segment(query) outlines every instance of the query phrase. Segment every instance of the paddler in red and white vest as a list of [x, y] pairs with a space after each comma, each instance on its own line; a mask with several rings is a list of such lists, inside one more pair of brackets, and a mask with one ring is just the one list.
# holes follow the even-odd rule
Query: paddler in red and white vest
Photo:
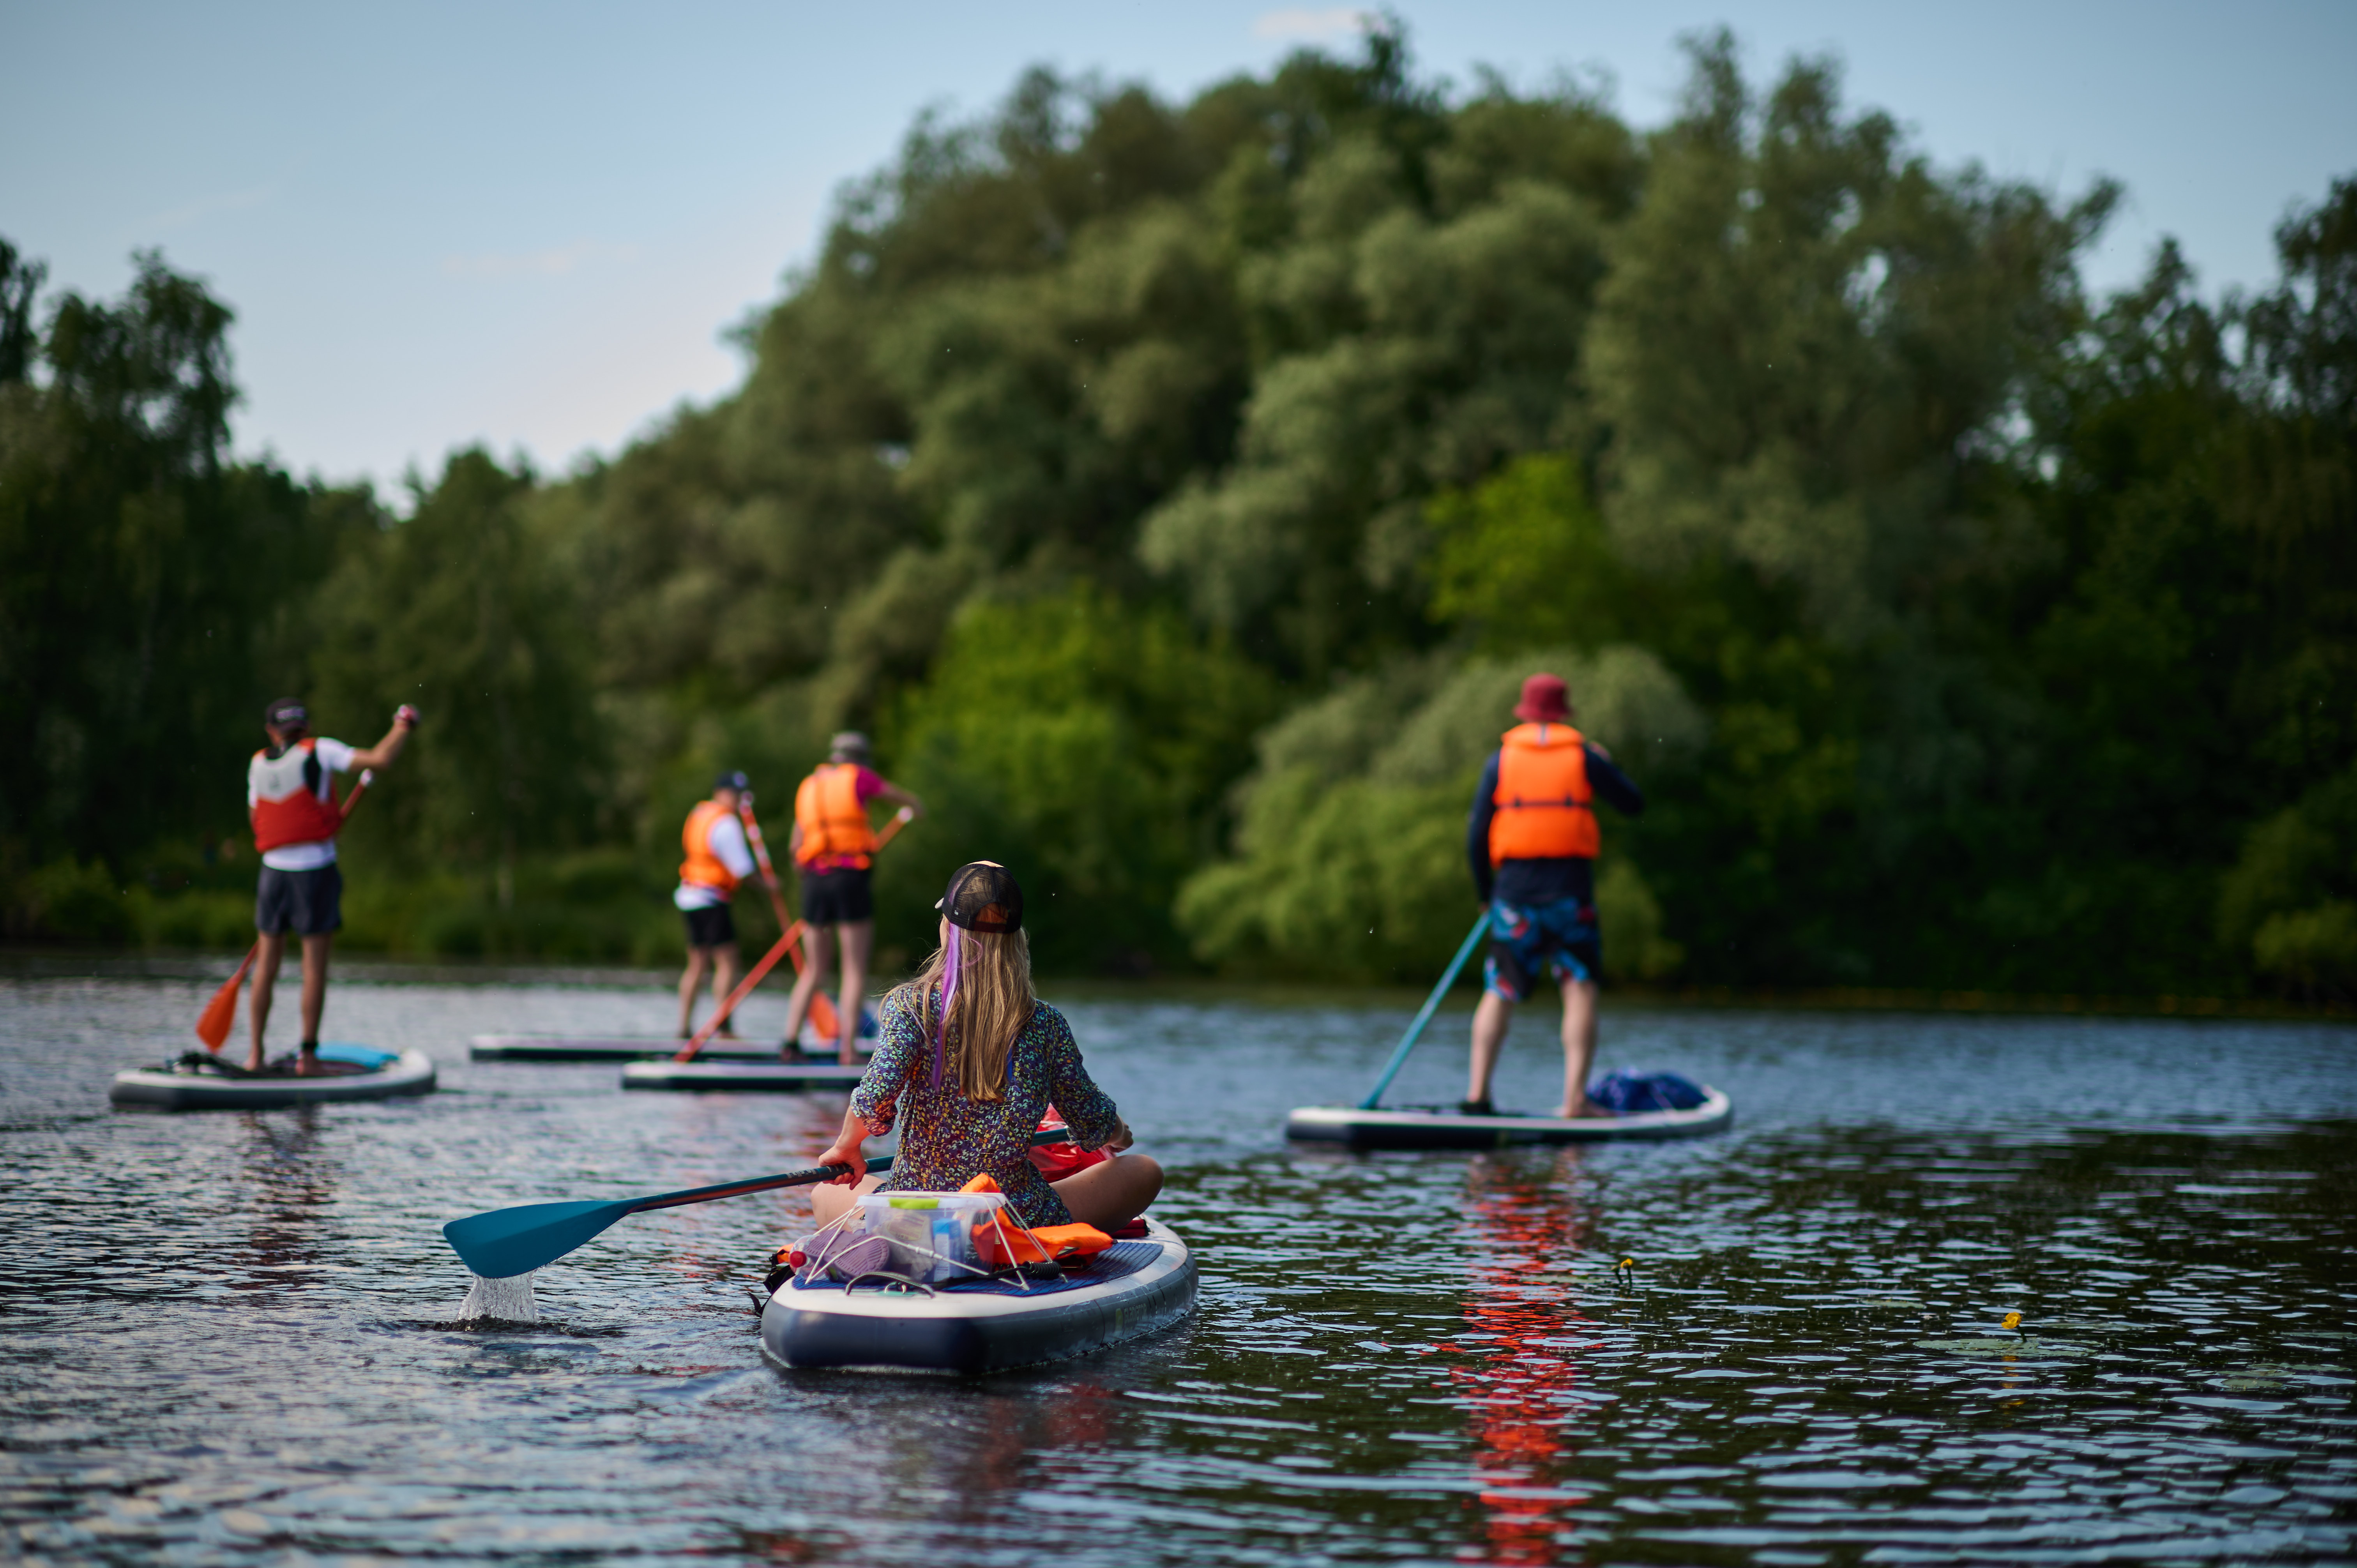
[[[757, 871], [741, 814], [750, 781], [742, 771], [729, 771], [717, 777], [711, 797], [692, 809], [681, 832], [684, 855], [673, 902], [686, 918], [687, 963], [679, 990], [679, 1038], [690, 1037], [694, 997], [707, 968], [712, 972], [716, 1004], [736, 987], [739, 959], [730, 902], [738, 885]], [[737, 1039], [731, 1023], [725, 1020], [716, 1036]]]
[[800, 783], [791, 844], [801, 884], [801, 910], [809, 958], [790, 999], [781, 1050], [789, 1061], [801, 1059], [797, 1037], [812, 1000], [828, 973], [832, 936], [843, 949], [837, 1056], [843, 1065], [856, 1064], [856, 1039], [874, 935], [870, 867], [878, 841], [868, 816], [868, 801], [881, 797], [920, 817], [924, 809], [917, 797], [883, 779], [869, 768], [870, 746], [865, 735], [845, 731], [832, 737], [829, 759]]
[[1514, 713], [1526, 722], [1505, 733], [1481, 775], [1468, 822], [1467, 852], [1479, 896], [1490, 908], [1491, 945], [1484, 970], [1485, 986], [1472, 1022], [1469, 1083], [1460, 1113], [1491, 1115], [1491, 1081], [1515, 1004], [1526, 1000], [1541, 973], [1551, 973], [1561, 992], [1566, 1078], [1559, 1118], [1607, 1113], [1587, 1101], [1586, 1088], [1596, 1040], [1600, 940], [1594, 904], [1593, 867], [1601, 839], [1593, 804], [1599, 797], [1627, 816], [1642, 812], [1642, 795], [1599, 745], [1573, 727], [1566, 682], [1551, 673], [1528, 677]]
[[276, 978], [289, 933], [302, 939], [301, 1029], [296, 1070], [314, 1073], [333, 933], [340, 928], [340, 877], [335, 841], [344, 818], [332, 777], [358, 769], [384, 769], [399, 756], [420, 715], [406, 703], [397, 710], [391, 731], [373, 747], [360, 750], [333, 738], [310, 736], [307, 710], [297, 699], [283, 699], [268, 705], [264, 723], [271, 746], [254, 754], [249, 765], [247, 801], [257, 850], [262, 852], [255, 914], [260, 950], [251, 1005], [250, 1069], [260, 1071], [264, 1066], [264, 1038]]

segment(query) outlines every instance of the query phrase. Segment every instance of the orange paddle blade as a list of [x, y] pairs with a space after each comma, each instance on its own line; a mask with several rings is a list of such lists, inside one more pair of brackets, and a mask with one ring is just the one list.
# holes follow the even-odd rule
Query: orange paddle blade
[[217, 992], [205, 1007], [196, 1026], [197, 1036], [209, 1050], [218, 1051], [226, 1041], [233, 1023], [237, 1000], [246, 975], [258, 956], [260, 945], [258, 940], [233, 974]]

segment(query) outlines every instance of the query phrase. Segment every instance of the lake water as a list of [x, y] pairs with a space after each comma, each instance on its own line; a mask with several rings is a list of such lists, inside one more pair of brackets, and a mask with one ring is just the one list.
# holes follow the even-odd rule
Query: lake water
[[[614, 1068], [468, 1062], [476, 1031], [663, 1031], [673, 1003], [656, 987], [342, 983], [328, 1035], [432, 1052], [443, 1089], [424, 1101], [296, 1112], [167, 1115], [109, 1111], [108, 1075], [179, 1049], [211, 982], [16, 978], [0, 993], [0, 1556], [84, 1563], [357, 1560], [922, 1564], [1823, 1563], [2345, 1560], [2357, 1551], [2357, 1029], [2327, 1026], [1608, 1010], [1602, 1064], [1680, 1069], [1735, 1096], [1738, 1127], [1708, 1141], [1577, 1152], [1353, 1156], [1286, 1146], [1284, 1112], [1363, 1092], [1409, 1010], [1085, 995], [1067, 1006], [1092, 1067], [1172, 1176], [1158, 1212], [1199, 1249], [1200, 1312], [1168, 1334], [1077, 1363], [978, 1381], [781, 1372], [760, 1359], [747, 1285], [809, 1212], [806, 1196], [780, 1193], [637, 1216], [536, 1278], [541, 1323], [484, 1332], [457, 1323], [468, 1276], [438, 1238], [444, 1219], [511, 1203], [647, 1193], [807, 1165], [840, 1118], [840, 1097], [622, 1095]], [[1511, 1046], [1501, 1101], [1537, 1108], [1554, 1093], [1551, 1017], [1525, 1016]], [[1444, 1017], [1394, 1098], [1453, 1099], [1463, 1054], [1463, 1015]]]

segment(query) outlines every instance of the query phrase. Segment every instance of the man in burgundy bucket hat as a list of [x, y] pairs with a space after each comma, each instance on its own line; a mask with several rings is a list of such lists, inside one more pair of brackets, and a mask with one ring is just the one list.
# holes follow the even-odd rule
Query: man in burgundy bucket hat
[[1558, 1117], [1607, 1113], [1587, 1101], [1586, 1086], [1595, 1046], [1601, 945], [1593, 897], [1593, 868], [1600, 840], [1593, 802], [1598, 796], [1627, 816], [1642, 811], [1642, 795], [1600, 745], [1573, 728], [1566, 684], [1556, 675], [1542, 672], [1526, 678], [1514, 714], [1525, 722], [1506, 733], [1483, 770], [1468, 822], [1467, 850], [1478, 895], [1490, 908], [1491, 945], [1484, 970], [1484, 992], [1472, 1021], [1469, 1082], [1462, 1114], [1494, 1115], [1489, 1088], [1515, 1004], [1526, 1000], [1541, 974], [1552, 974], [1562, 993], [1566, 1081]]

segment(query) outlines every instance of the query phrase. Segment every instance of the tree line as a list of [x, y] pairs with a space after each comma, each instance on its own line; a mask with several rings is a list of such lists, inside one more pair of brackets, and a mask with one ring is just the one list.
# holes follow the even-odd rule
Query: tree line
[[240, 917], [240, 768], [269, 696], [305, 693], [328, 730], [364, 737], [403, 699], [428, 712], [419, 747], [352, 828], [354, 936], [398, 950], [662, 957], [679, 819], [719, 766], [745, 767], [776, 814], [833, 728], [872, 730], [885, 768], [936, 804], [879, 868], [884, 948], [923, 951], [933, 886], [958, 861], [988, 854], [1025, 875], [1046, 968], [1407, 978], [1433, 973], [1473, 914], [1461, 822], [1522, 674], [1550, 667], [1650, 798], [1641, 821], [1608, 823], [1598, 894], [1616, 975], [1711, 983], [2329, 996], [2357, 993], [2357, 182], [2343, 179], [2278, 228], [2281, 277], [2259, 294], [2206, 297], [2171, 244], [2136, 288], [2093, 296], [2078, 267], [2119, 197], [2104, 183], [2072, 197], [1929, 162], [1886, 113], [1846, 106], [1828, 59], [1749, 81], [1726, 35], [1697, 40], [1676, 116], [1644, 134], [1578, 88], [1443, 90], [1384, 32], [1350, 59], [1310, 51], [1179, 103], [1035, 70], [979, 120], [920, 119], [893, 161], [844, 191], [819, 252], [739, 334], [748, 368], [737, 391], [574, 473], [550, 477], [470, 449], [414, 484], [405, 507], [230, 455], [229, 309], [151, 254], [124, 300], [42, 299], [38, 265], [0, 254], [0, 848], [12, 933], [231, 941]]

